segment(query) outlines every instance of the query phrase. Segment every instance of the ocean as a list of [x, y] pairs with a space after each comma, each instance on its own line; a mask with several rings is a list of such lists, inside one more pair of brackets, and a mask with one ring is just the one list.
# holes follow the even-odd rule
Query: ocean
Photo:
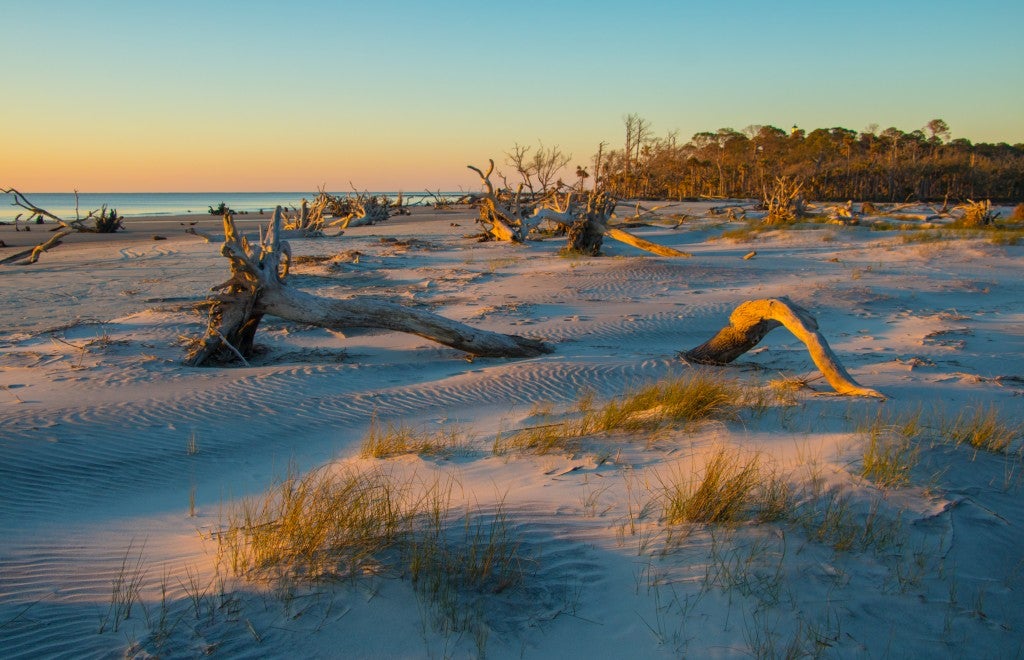
[[[78, 206], [80, 214], [84, 216], [91, 210], [98, 209], [105, 205], [127, 218], [143, 216], [165, 216], [207, 212], [210, 207], [217, 207], [222, 201], [237, 212], [254, 212], [271, 210], [278, 205], [287, 207], [298, 206], [303, 198], [311, 200], [316, 196], [317, 192], [260, 192], [256, 193], [220, 192], [193, 193], [189, 192], [168, 193], [78, 193]], [[29, 201], [36, 206], [65, 219], [75, 219], [75, 193], [24, 193]], [[22, 220], [28, 218], [28, 211], [13, 205], [13, 195], [0, 195], [0, 222], [13, 222], [19, 213], [24, 213]], [[411, 194], [405, 193], [404, 204], [424, 203], [424, 193]], [[393, 191], [368, 193], [386, 195], [394, 199], [399, 194]], [[457, 198], [461, 193], [446, 192], [441, 194]], [[343, 196], [350, 193], [330, 193]], [[427, 203], [432, 202], [432, 198], [427, 197]]]

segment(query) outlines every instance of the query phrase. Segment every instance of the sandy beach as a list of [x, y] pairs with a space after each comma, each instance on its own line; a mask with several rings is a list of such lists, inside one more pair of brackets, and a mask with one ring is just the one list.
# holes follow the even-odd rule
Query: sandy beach
[[[806, 225], [723, 239], [743, 224], [707, 215], [710, 204], [676, 203], [631, 231], [652, 242], [686, 251], [692, 258], [661, 258], [609, 240], [601, 257], [563, 257], [559, 237], [523, 245], [474, 241], [474, 212], [421, 210], [335, 237], [290, 239], [294, 262], [288, 285], [326, 297], [366, 296], [426, 309], [482, 329], [542, 339], [555, 351], [529, 359], [475, 358], [413, 335], [385, 332], [344, 333], [267, 317], [256, 338], [260, 350], [249, 366], [183, 367], [187, 344], [207, 327], [202, 301], [229, 273], [218, 243], [184, 233], [187, 226], [219, 233], [219, 220], [209, 215], [132, 219], [115, 235], [74, 234], [32, 266], [0, 266], [0, 630], [3, 657], [776, 657], [1012, 657], [1024, 652], [1021, 397], [1024, 393], [1024, 246], [996, 242], [981, 233], [876, 231], [867, 226]], [[465, 584], [443, 563], [433, 590], [425, 587], [423, 564], [406, 562], [409, 544], [394, 543], [354, 571], [302, 576], [233, 569], [222, 539], [246, 498], [264, 499], [276, 482], [315, 473], [382, 475], [408, 493], [445, 491], [452, 517], [440, 530], [452, 557], [499, 531], [514, 571], [508, 581]], [[516, 433], [576, 422], [590, 400], [595, 407], [646, 384], [701, 376], [742, 390], [729, 414], [690, 423], [588, 432], [545, 450], [515, 447]], [[784, 296], [812, 313], [836, 356], [859, 383], [884, 393], [886, 400], [837, 396], [818, 376], [803, 344], [780, 328], [730, 367], [698, 367], [678, 358], [722, 328], [741, 301]], [[676, 522], [671, 493], [695, 489], [720, 454], [758, 465], [758, 478], [787, 492], [776, 517], [751, 514], [726, 523]], [[457, 439], [445, 451], [368, 455], [366, 436], [389, 425]], [[899, 474], [887, 483], [865, 468], [873, 441], [901, 455]], [[0, 225], [0, 258], [42, 241], [44, 226], [25, 232]], [[986, 419], [1008, 433], [1007, 445], [994, 450], [973, 444]], [[242, 230], [255, 234], [260, 215], [240, 216]]]

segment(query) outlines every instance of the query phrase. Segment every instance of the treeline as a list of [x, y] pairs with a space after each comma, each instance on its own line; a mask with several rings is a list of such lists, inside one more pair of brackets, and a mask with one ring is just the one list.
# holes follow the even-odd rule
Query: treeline
[[[625, 143], [621, 149], [608, 150], [603, 142], [594, 158], [594, 186], [622, 198], [761, 197], [763, 190], [781, 176], [795, 177], [802, 181], [804, 197], [819, 200], [931, 201], [977, 199], [1010, 202], [1024, 201], [1024, 144], [974, 144], [963, 138], [950, 140], [949, 126], [941, 119], [932, 120], [922, 129], [904, 132], [894, 127], [879, 131], [873, 126], [859, 133], [845, 128], [820, 128], [807, 132], [795, 127], [788, 132], [773, 126], [753, 125], [739, 131], [729, 128], [695, 134], [688, 143], [680, 143], [674, 133], [661, 138], [652, 135], [649, 123], [635, 114], [625, 117]], [[587, 177], [589, 173], [578, 169], [577, 176]]]

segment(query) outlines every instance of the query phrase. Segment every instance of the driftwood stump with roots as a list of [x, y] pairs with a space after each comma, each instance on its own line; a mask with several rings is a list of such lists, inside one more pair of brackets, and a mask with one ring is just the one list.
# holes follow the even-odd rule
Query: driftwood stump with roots
[[285, 282], [291, 257], [290, 245], [281, 239], [282, 211], [279, 206], [265, 235], [254, 245], [238, 232], [230, 215], [224, 215], [225, 242], [220, 252], [230, 261], [231, 278], [214, 289], [207, 332], [186, 357], [186, 365], [199, 366], [216, 357], [239, 357], [244, 359], [251, 356], [254, 338], [262, 317], [268, 314], [292, 321], [338, 330], [361, 328], [381, 329], [414, 334], [480, 357], [532, 357], [551, 352], [551, 348], [539, 340], [477, 329], [432, 313], [388, 302], [358, 298], [346, 299], [323, 298], [289, 287]]
[[859, 385], [842, 366], [819, 331], [817, 323], [810, 313], [786, 298], [782, 297], [774, 299], [763, 299], [744, 302], [735, 309], [729, 319], [729, 325], [720, 330], [714, 337], [697, 347], [680, 354], [685, 360], [701, 364], [722, 365], [730, 363], [753, 348], [772, 330], [781, 326], [786, 328], [805, 344], [812, 359], [825, 378], [838, 394], [885, 399], [881, 392]]

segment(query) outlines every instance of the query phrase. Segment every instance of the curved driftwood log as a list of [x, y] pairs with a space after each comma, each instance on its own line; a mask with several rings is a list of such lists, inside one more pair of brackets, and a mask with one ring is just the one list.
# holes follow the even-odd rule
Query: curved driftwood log
[[772, 330], [783, 325], [805, 344], [813, 361], [829, 383], [839, 394], [885, 398], [880, 392], [857, 384], [839, 362], [818, 330], [817, 323], [810, 313], [789, 300], [784, 298], [754, 300], [741, 303], [730, 316], [729, 324], [704, 344], [681, 354], [686, 360], [703, 364], [721, 365], [729, 363], [753, 348]]
[[228, 352], [245, 357], [251, 355], [254, 336], [264, 313], [285, 319], [333, 329], [374, 328], [415, 334], [477, 356], [498, 357], [531, 357], [551, 352], [551, 348], [537, 340], [481, 330], [432, 313], [388, 302], [363, 299], [333, 299], [319, 297], [287, 286], [285, 282], [291, 255], [287, 242], [281, 240], [282, 209], [278, 206], [268, 231], [255, 246], [238, 233], [230, 215], [224, 215], [225, 242], [221, 251], [231, 264], [231, 279], [215, 288], [207, 333], [186, 358], [186, 365], [199, 366], [218, 353]]

